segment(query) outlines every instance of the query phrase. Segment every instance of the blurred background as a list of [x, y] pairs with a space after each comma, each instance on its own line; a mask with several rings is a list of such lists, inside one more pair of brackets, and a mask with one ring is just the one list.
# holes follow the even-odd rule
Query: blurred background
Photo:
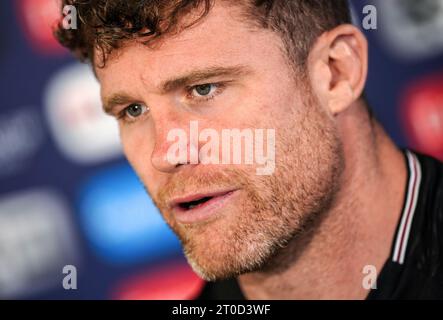
[[[102, 114], [98, 86], [88, 66], [76, 62], [52, 37], [51, 26], [57, 17], [57, 0], [1, 0], [0, 5], [0, 294], [0, 299], [191, 299], [197, 297], [205, 284], [189, 268], [182, 254], [179, 242], [163, 221], [123, 156], [120, 147], [116, 123], [109, 117]], [[370, 45], [370, 64], [366, 96], [375, 114], [398, 145], [411, 148], [443, 159], [443, 0], [351, 0], [354, 19], [367, 35]]]

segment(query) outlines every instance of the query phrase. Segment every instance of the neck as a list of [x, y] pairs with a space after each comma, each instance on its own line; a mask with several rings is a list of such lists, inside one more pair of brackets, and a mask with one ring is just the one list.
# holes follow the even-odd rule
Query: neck
[[390, 250], [403, 202], [407, 174], [403, 155], [395, 146], [375, 120], [370, 119], [362, 103], [357, 103], [337, 118], [344, 149], [346, 164], [341, 187], [330, 210], [326, 212], [314, 227], [295, 239], [285, 248], [274, 257], [267, 267], [260, 271], [241, 275], [238, 280], [247, 299], [364, 299], [370, 291], [363, 284], [366, 275], [362, 272], [366, 265], [374, 266], [378, 274], [390, 255]]

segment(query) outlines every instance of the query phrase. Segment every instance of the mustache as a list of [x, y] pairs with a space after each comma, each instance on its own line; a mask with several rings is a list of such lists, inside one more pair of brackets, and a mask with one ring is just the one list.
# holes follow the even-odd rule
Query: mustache
[[247, 173], [245, 171], [237, 169], [227, 169], [223, 170], [210, 170], [198, 173], [192, 172], [184, 174], [178, 173], [170, 177], [169, 181], [158, 191], [153, 200], [158, 207], [164, 209], [169, 208], [170, 200], [174, 197], [190, 194], [194, 192], [208, 192], [221, 189], [232, 188], [242, 188], [248, 186], [250, 183]]

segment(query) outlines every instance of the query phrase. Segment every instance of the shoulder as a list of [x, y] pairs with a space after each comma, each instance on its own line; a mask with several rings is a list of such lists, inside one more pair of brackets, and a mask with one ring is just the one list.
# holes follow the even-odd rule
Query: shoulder
[[435, 158], [414, 151], [406, 150], [405, 154], [407, 162], [409, 179], [406, 189], [404, 208], [400, 219], [393, 249], [393, 270], [390, 274], [390, 278], [395, 280], [395, 284], [392, 288], [392, 297], [399, 298], [443, 298], [443, 163]]
[[415, 256], [420, 262], [421, 268], [434, 273], [436, 269], [443, 270], [443, 173], [443, 163], [436, 158], [416, 152], [412, 152], [418, 161], [419, 189], [415, 218], [411, 232], [414, 239], [412, 248], [415, 252]]
[[442, 214], [443, 194], [443, 163], [437, 159], [430, 156], [426, 155], [416, 152], [413, 153], [417, 158], [420, 165], [421, 174], [420, 191], [420, 201], [422, 205], [425, 205], [423, 209], [432, 210], [435, 214], [439, 213]]

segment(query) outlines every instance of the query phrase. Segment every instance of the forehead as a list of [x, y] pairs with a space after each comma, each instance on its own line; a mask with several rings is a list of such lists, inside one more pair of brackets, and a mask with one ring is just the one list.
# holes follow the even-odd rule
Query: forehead
[[197, 24], [173, 36], [166, 36], [153, 46], [146, 46], [136, 41], [128, 42], [121, 48], [116, 50], [109, 55], [104, 68], [96, 68], [97, 75], [102, 87], [102, 91], [106, 92], [118, 86], [119, 90], [134, 90], [134, 80], [154, 89], [155, 85], [166, 79], [200, 68], [232, 65], [249, 64], [271, 55], [277, 50], [281, 50], [281, 42], [277, 35], [265, 29], [252, 27], [251, 23], [242, 22], [242, 13], [238, 6], [231, 6], [217, 2], [208, 14]]

